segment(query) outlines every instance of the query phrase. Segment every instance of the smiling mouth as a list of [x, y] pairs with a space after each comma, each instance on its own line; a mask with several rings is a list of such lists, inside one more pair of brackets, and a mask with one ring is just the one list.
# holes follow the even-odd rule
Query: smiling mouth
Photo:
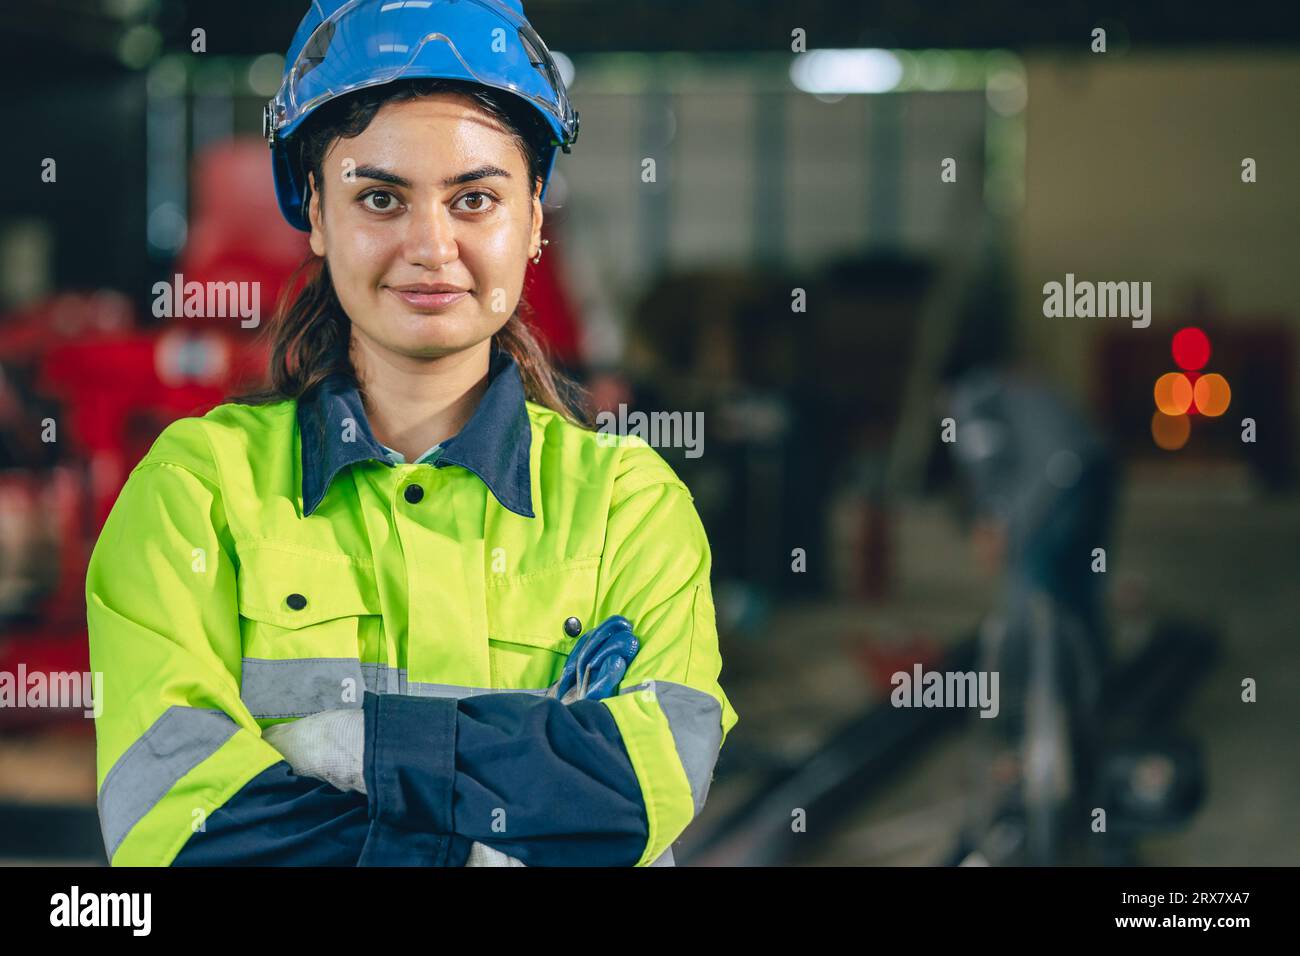
[[388, 291], [409, 307], [417, 311], [436, 312], [445, 310], [471, 294], [468, 290], [462, 291], [442, 291], [432, 292], [413, 290], [401, 290], [391, 287], [386, 287]]

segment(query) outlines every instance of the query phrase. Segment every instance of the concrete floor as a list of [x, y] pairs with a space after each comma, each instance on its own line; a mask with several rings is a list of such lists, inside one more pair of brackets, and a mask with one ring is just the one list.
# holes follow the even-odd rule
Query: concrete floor
[[[1204, 740], [1210, 783], [1204, 808], [1183, 833], [1148, 841], [1144, 858], [1155, 865], [1300, 865], [1300, 500], [1267, 500], [1230, 487], [1217, 494], [1169, 494], [1159, 485], [1138, 485], [1130, 496], [1122, 560], [1143, 575], [1153, 606], [1170, 607], [1223, 628], [1221, 659], [1191, 699], [1185, 713], [1185, 726]], [[1257, 682], [1257, 703], [1243, 703], [1241, 682], [1249, 676]]]

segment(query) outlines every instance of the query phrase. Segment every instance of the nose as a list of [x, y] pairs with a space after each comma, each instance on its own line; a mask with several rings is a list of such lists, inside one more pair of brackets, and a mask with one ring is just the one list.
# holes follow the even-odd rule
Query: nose
[[440, 202], [432, 202], [424, 205], [413, 205], [407, 219], [407, 234], [405, 238], [405, 253], [409, 263], [433, 270], [456, 258], [458, 254], [455, 221], [450, 212]]

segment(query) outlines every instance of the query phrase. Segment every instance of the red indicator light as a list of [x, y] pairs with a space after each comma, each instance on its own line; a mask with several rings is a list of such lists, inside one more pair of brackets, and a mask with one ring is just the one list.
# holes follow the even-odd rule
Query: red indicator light
[[1182, 369], [1189, 371], [1202, 369], [1208, 362], [1211, 352], [1210, 340], [1201, 329], [1193, 327], [1180, 329], [1172, 338], [1172, 353], [1176, 364]]

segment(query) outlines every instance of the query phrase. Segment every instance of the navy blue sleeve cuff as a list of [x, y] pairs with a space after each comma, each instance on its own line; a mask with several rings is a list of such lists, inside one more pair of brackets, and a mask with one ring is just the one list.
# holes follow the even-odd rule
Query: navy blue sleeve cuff
[[496, 693], [462, 699], [458, 704], [453, 814], [456, 832], [506, 853], [531, 866], [632, 866], [640, 858], [648, 838], [648, 823], [640, 783], [611, 711], [599, 701], [581, 700], [566, 705], [555, 699], [524, 694]]
[[425, 698], [394, 694], [375, 694], [367, 692], [364, 696], [365, 734], [363, 772], [372, 818], [397, 827], [446, 834], [454, 832], [452, 817], [453, 778], [455, 769], [456, 700], [447, 698]]

